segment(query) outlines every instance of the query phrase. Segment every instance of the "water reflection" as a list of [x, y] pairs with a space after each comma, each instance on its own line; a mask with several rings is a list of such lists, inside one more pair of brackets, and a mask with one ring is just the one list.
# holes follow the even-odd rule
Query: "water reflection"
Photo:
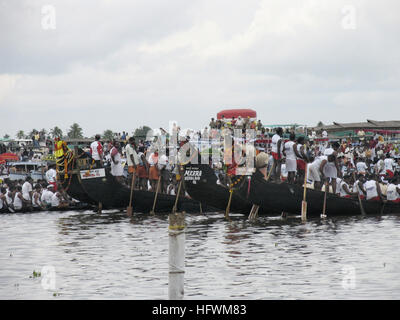
[[[400, 238], [398, 231], [400, 216], [334, 217], [325, 219], [313, 218], [302, 224], [299, 218], [260, 217], [254, 222], [250, 222], [243, 215], [231, 215], [231, 221], [225, 221], [223, 213], [191, 214], [186, 216], [186, 239], [185, 296], [189, 299], [285, 299], [390, 298], [399, 298], [400, 288], [398, 267], [400, 260], [397, 249]], [[168, 215], [135, 214], [130, 220], [123, 212], [113, 211], [100, 214], [89, 211], [80, 212], [42, 213], [27, 215], [8, 215], [0, 216], [2, 231], [0, 235], [0, 298], [52, 299], [55, 292], [43, 290], [38, 279], [30, 279], [33, 270], [38, 270], [47, 265], [54, 266], [57, 274], [57, 299], [168, 299]], [[353, 268], [356, 275], [355, 289], [343, 289], [344, 267]]]

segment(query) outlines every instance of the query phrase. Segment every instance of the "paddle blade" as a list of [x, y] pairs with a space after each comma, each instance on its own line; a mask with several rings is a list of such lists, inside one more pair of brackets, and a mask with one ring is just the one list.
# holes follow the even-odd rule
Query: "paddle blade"
[[132, 216], [132, 206], [128, 206], [130, 207], [127, 207], [127, 216], [130, 217]]
[[302, 201], [301, 217], [301, 218], [303, 221], [306, 220], [307, 212], [307, 203], [306, 201]]

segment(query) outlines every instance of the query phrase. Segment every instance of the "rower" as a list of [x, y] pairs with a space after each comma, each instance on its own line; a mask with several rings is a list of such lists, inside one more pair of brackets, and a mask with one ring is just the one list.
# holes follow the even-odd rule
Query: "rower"
[[358, 178], [359, 179], [355, 181], [353, 185], [353, 190], [357, 190], [358, 194], [359, 192], [360, 199], [365, 199], [367, 194], [365, 188], [364, 189], [364, 185], [366, 181], [366, 180], [364, 175], [359, 175]]
[[35, 187], [32, 197], [32, 207], [38, 209], [43, 207], [43, 204], [42, 204], [40, 199], [41, 195], [41, 189], [42, 189], [40, 184], [36, 184]]
[[357, 192], [354, 192], [350, 191], [349, 184], [351, 180], [351, 176], [349, 175], [345, 175], [347, 176], [344, 176], [340, 183], [340, 187], [339, 192], [340, 197], [347, 198], [351, 198], [351, 196], [356, 195], [357, 195]]
[[1, 186], [0, 193], [0, 213], [3, 213], [8, 212], [8, 207], [7, 203], [6, 196], [5, 197], [7, 190], [6, 192], [6, 188], [2, 187]]
[[369, 201], [383, 201], [383, 197], [380, 186], [377, 180], [374, 175], [367, 176], [367, 180], [365, 184], [366, 194], [367, 192], [366, 199]]
[[397, 176], [392, 179], [387, 188], [387, 199], [389, 202], [396, 203], [400, 203], [400, 176]]
[[316, 156], [315, 159], [312, 155], [309, 160], [312, 162], [307, 166], [307, 179], [312, 182], [314, 183], [314, 189], [320, 191], [322, 188], [320, 171], [319, 171], [321, 163], [324, 158], [324, 156]]

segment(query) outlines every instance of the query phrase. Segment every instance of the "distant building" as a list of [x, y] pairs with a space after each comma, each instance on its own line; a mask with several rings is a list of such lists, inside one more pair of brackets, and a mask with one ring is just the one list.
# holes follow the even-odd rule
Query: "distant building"
[[366, 136], [364, 137], [374, 136], [377, 134], [381, 135], [393, 140], [400, 140], [400, 120], [381, 121], [371, 120], [367, 120], [367, 122], [349, 123], [341, 123], [335, 122], [331, 125], [324, 125], [314, 128], [320, 133], [325, 130], [330, 137], [353, 137]]

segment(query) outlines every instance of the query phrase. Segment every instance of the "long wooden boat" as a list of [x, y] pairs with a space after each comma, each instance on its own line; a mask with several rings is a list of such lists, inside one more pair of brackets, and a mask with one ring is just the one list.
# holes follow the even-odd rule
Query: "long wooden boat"
[[[68, 177], [60, 177], [64, 188], [69, 195], [77, 200], [101, 206], [104, 209], [126, 209], [129, 205], [131, 191], [129, 186], [121, 183], [112, 175], [109, 167], [97, 168], [92, 168], [88, 165], [91, 161], [85, 155], [79, 158], [80, 161], [71, 161], [67, 173]], [[133, 211], [138, 212], [147, 213], [152, 210], [155, 197], [155, 192], [135, 189], [133, 193], [132, 205]], [[215, 208], [196, 200], [181, 196], [178, 200], [176, 209], [179, 211], [184, 211], [188, 213], [217, 211]], [[176, 196], [160, 193], [158, 193], [154, 213], [171, 213], [176, 201]], [[74, 152], [77, 154], [83, 154], [78, 151]]]
[[[203, 164], [194, 164], [190, 163], [184, 166], [184, 173], [185, 189], [192, 198], [224, 211], [225, 211], [228, 205], [230, 196], [230, 192], [229, 188], [218, 183], [218, 179], [214, 171], [209, 165]], [[244, 214], [249, 214], [253, 204], [247, 197], [246, 193], [249, 186], [248, 181], [246, 176], [241, 176], [236, 179], [229, 207], [229, 212]], [[259, 210], [259, 214], [267, 214], [272, 212], [268, 208], [264, 208], [264, 206], [260, 206]]]
[[[130, 186], [120, 183], [110, 172], [110, 168], [100, 168], [93, 175], [93, 170], [87, 171], [81, 171], [79, 179], [83, 188], [91, 198], [102, 204], [103, 208], [111, 208], [126, 209], [129, 204], [131, 191]], [[135, 189], [133, 192], [132, 207], [135, 212], [149, 213], [152, 209], [155, 197], [155, 192]], [[201, 205], [201, 202], [181, 196], [178, 200], [177, 205], [177, 210], [191, 213], [203, 211], [206, 212], [215, 211], [215, 209], [205, 204]], [[160, 193], [158, 193], [156, 201], [155, 213], [171, 213], [176, 200], [176, 196]]]
[[[250, 184], [250, 190], [248, 196], [249, 201], [257, 205], [268, 207], [272, 210], [295, 214], [300, 214], [304, 190], [303, 186], [285, 183], [278, 184], [271, 182], [265, 180], [263, 174], [257, 170], [251, 177]], [[362, 214], [362, 209], [359, 201], [357, 197], [351, 198], [345, 198], [331, 193], [327, 193], [326, 204], [326, 216], [341, 216], [358, 215]], [[361, 204], [364, 210], [365, 214], [371, 215], [390, 214], [400, 214], [400, 204], [396, 204], [391, 202], [386, 202], [361, 200]], [[308, 188], [306, 191], [307, 211], [307, 216], [320, 216], [323, 210], [324, 200], [324, 192]]]
[[[250, 176], [241, 176], [242, 181], [233, 193], [230, 211], [236, 213], [249, 214], [253, 205], [258, 205], [260, 208], [258, 212], [259, 215], [278, 215], [283, 212], [300, 216], [304, 190], [302, 186], [285, 183], [278, 184], [271, 182], [265, 180], [263, 174], [257, 171]], [[226, 208], [229, 197], [229, 191], [227, 188], [217, 184], [217, 178], [213, 170], [207, 165], [189, 164], [185, 166], [185, 187], [189, 194], [195, 199], [199, 200], [223, 210]], [[357, 215], [361, 214], [361, 209], [358, 198], [343, 198], [328, 192], [326, 203], [326, 212], [327, 216], [336, 216]], [[400, 204], [376, 202], [362, 200], [362, 205], [365, 213], [370, 215], [400, 213]], [[324, 192], [311, 189], [307, 189], [306, 196], [308, 216], [320, 216], [323, 210], [324, 196]]]

